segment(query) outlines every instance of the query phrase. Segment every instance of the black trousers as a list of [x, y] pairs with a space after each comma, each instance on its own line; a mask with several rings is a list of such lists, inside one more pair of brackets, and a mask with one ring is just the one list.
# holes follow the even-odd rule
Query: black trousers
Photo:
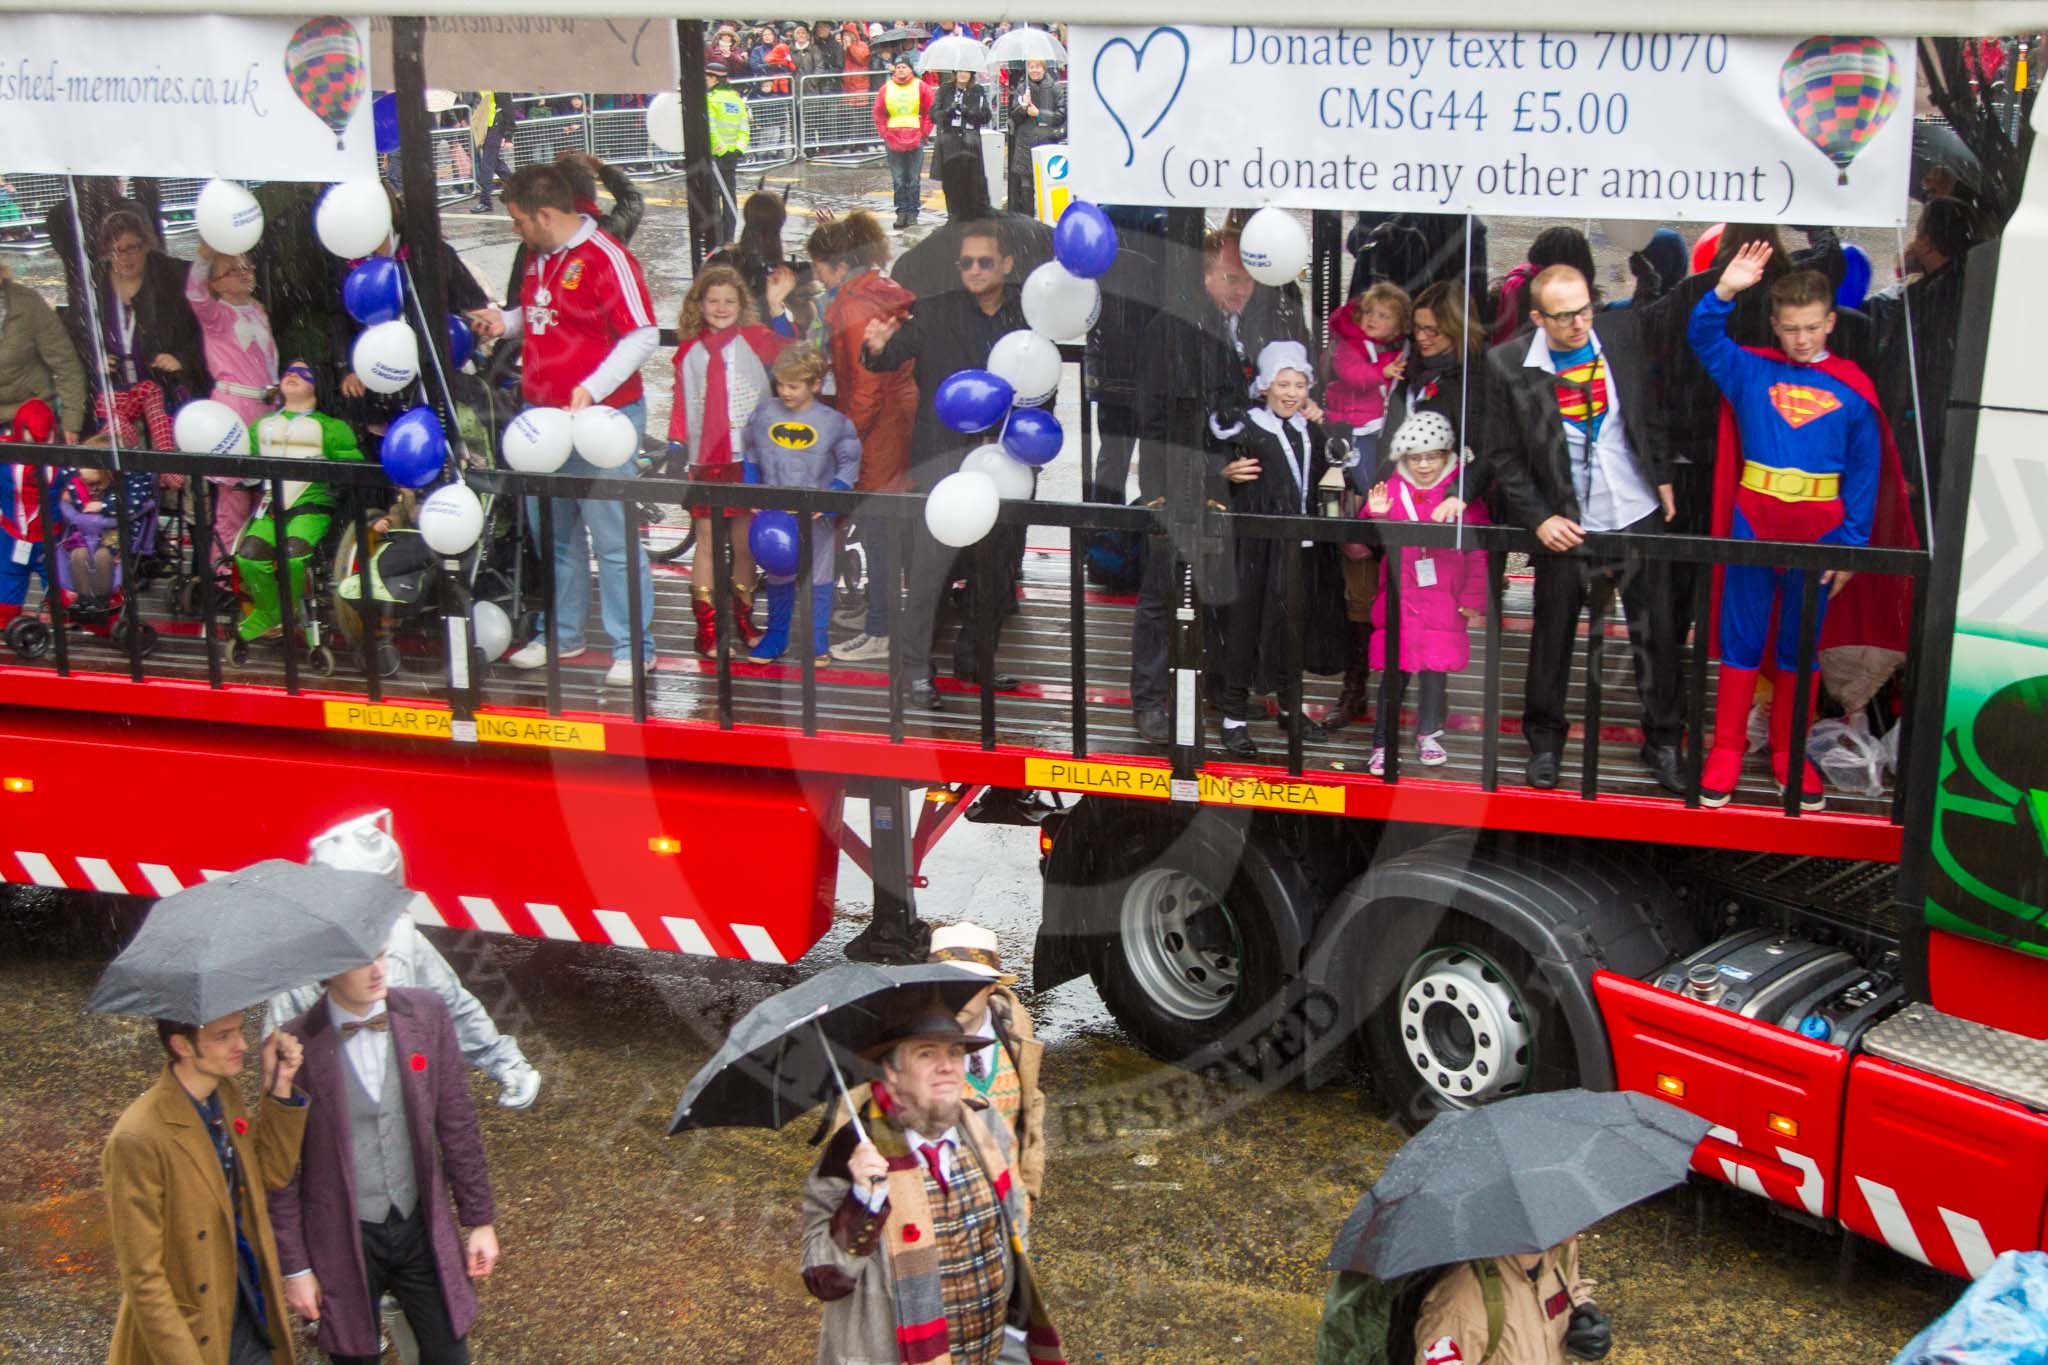
[[[1638, 555], [1603, 560], [1538, 552], [1533, 555], [1534, 605], [1523, 726], [1532, 753], [1562, 754], [1568, 734], [1567, 697], [1575, 650], [1577, 625], [1589, 599], [1594, 608], [1593, 629], [1599, 631], [1614, 592], [1621, 593], [1647, 743], [1662, 746], [1677, 745], [1681, 734], [1681, 676], [1672, 609], [1668, 561], [1647, 560]], [[1632, 533], [1660, 533], [1665, 527], [1659, 511], [1624, 529]]]
[[[389, 1292], [398, 1302], [420, 1346], [420, 1365], [468, 1365], [469, 1357], [465, 1340], [455, 1335], [440, 1285], [422, 1207], [406, 1218], [394, 1214], [382, 1222], [359, 1223], [369, 1302], [373, 1316], [384, 1294]], [[376, 1365], [381, 1357], [333, 1355], [335, 1365]]]
[[[906, 593], [901, 621], [901, 679], [910, 683], [932, 678], [931, 650], [942, 607], [956, 578], [968, 581], [962, 623], [953, 646], [952, 671], [956, 677], [977, 681], [978, 648], [983, 634], [991, 636], [991, 653], [999, 646], [1003, 621], [1016, 611], [1016, 592], [1025, 546], [1025, 526], [998, 524], [980, 544], [956, 549], [937, 542], [920, 517], [912, 522]], [[993, 567], [985, 583], [983, 565]]]
[[739, 200], [738, 183], [738, 166], [741, 153], [735, 152], [714, 157], [714, 163], [718, 177], [725, 190], [719, 198], [717, 209], [718, 235], [714, 246], [721, 246], [734, 241], [737, 228], [735, 208]]
[[260, 1329], [247, 1305], [238, 1301], [230, 1342], [229, 1365], [269, 1365], [273, 1358], [272, 1348], [264, 1343], [264, 1330]]
[[[1435, 670], [1419, 670], [1419, 703], [1417, 721], [1413, 734], [1414, 738], [1441, 734], [1447, 722], [1447, 673]], [[1372, 743], [1375, 748], [1386, 748], [1391, 730], [1391, 720], [1404, 703], [1410, 677], [1407, 671], [1388, 669], [1382, 675]]]
[[1131, 703], [1134, 711], [1170, 710], [1169, 623], [1169, 600], [1176, 597], [1176, 559], [1170, 540], [1159, 536], [1147, 546], [1132, 627]]
[[[1097, 400], [1095, 407], [1097, 438], [1092, 479], [1084, 494], [1084, 501], [1122, 506], [1128, 501], [1128, 478], [1138, 436], [1137, 412], [1130, 404]], [[1141, 489], [1145, 481], [1141, 470]]]

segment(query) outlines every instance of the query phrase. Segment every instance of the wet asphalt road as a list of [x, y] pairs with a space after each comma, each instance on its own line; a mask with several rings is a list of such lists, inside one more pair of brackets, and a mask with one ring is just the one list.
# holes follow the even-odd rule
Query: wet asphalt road
[[[515, 1032], [547, 1078], [537, 1107], [520, 1115], [497, 1110], [489, 1083], [475, 1085], [499, 1206], [504, 1263], [486, 1285], [473, 1341], [478, 1362], [801, 1361], [813, 1354], [818, 1312], [797, 1278], [798, 1187], [812, 1157], [807, 1119], [782, 1130], [661, 1135], [681, 1087], [740, 1012], [804, 975], [833, 963], [870, 914], [867, 883], [843, 863], [836, 930], [795, 967], [773, 968], [618, 949], [475, 937], [443, 942], [502, 1025]], [[1075, 1362], [1307, 1361], [1327, 1277], [1319, 1267], [1344, 1213], [1402, 1141], [1358, 1075], [1316, 1091], [1212, 1088], [1129, 1047], [1083, 978], [1030, 1001], [1047, 1043], [1050, 1169], [1033, 1245], [1052, 1307]], [[0, 890], [0, 1361], [66, 1365], [102, 1360], [119, 1291], [98, 1185], [99, 1150], [119, 1110], [152, 1080], [160, 1060], [153, 1034], [138, 1022], [83, 1014], [83, 999], [113, 944], [105, 900]], [[1592, 1236], [1585, 1261], [1615, 1322], [1614, 1362], [1884, 1362], [1961, 1287], [1867, 1242], [1849, 1288], [1837, 1284], [1838, 1237], [1787, 1221], [1762, 1202], [1716, 1186], [1675, 1193], [1609, 1221]], [[936, 850], [921, 908], [938, 922], [970, 913], [999, 932], [1006, 962], [1027, 972], [1038, 897], [1029, 831], [960, 824]]]
[[[798, 1186], [811, 1158], [808, 1122], [780, 1131], [661, 1135], [680, 1088], [737, 1016], [770, 993], [834, 961], [869, 916], [870, 889], [850, 863], [842, 863], [836, 929], [794, 968], [711, 962], [633, 950], [474, 937], [447, 943], [475, 989], [546, 1073], [539, 1106], [518, 1116], [495, 1108], [493, 1086], [476, 1086], [501, 1212], [502, 1267], [485, 1286], [473, 1342], [478, 1362], [800, 1361], [812, 1357], [818, 1316], [797, 1275]], [[1129, 1047], [1084, 978], [1031, 1001], [1047, 1050], [1051, 1167], [1033, 1238], [1049, 1301], [1075, 1362], [1307, 1361], [1327, 1277], [1319, 1267], [1343, 1215], [1401, 1141], [1359, 1075], [1314, 1092], [1211, 1089]], [[114, 1118], [153, 1078], [161, 1055], [139, 1022], [84, 1015], [81, 1007], [119, 919], [103, 899], [0, 888], [0, 1321], [0, 1360], [55, 1365], [103, 1360], [119, 1290], [98, 1187], [98, 1153]], [[1714, 1186], [1674, 1194], [1612, 1220], [1592, 1237], [1585, 1260], [1615, 1321], [1614, 1362], [1882, 1362], [1951, 1300], [1960, 1284], [1866, 1243], [1847, 1288], [1837, 1280], [1838, 1236], [1793, 1223], [1763, 1202]], [[1027, 977], [1039, 898], [1032, 832], [960, 823], [934, 851], [920, 904], [939, 923], [969, 915], [997, 929], [1007, 961]], [[636, 244], [663, 320], [672, 319], [689, 275], [678, 185], [651, 185], [649, 217]], [[773, 171], [770, 186], [795, 181], [791, 244], [801, 241], [811, 205], [887, 207], [878, 167]], [[507, 221], [456, 209], [445, 216], [448, 234], [496, 294], [511, 256]], [[1494, 225], [1495, 266], [1516, 258], [1541, 221]], [[1077, 463], [1064, 458], [1049, 468], [1040, 496], [1074, 497]], [[55, 266], [45, 256], [18, 263], [20, 277], [46, 286]], [[1618, 255], [1597, 242], [1609, 288], [1625, 288]], [[666, 408], [666, 372], [651, 367], [655, 430]], [[1072, 418], [1072, 375], [1061, 416]]]

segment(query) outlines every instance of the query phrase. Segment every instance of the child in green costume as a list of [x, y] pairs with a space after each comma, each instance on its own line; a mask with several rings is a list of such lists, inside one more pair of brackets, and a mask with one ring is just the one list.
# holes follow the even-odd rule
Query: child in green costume
[[[281, 409], [250, 424], [253, 452], [264, 457], [362, 461], [364, 457], [348, 424], [317, 411], [313, 368], [296, 358], [282, 370], [279, 387], [283, 402]], [[276, 519], [266, 513], [252, 517], [236, 550], [236, 565], [246, 607], [237, 635], [246, 642], [280, 633], [282, 616], [275, 567]], [[285, 549], [294, 601], [304, 595], [306, 564], [326, 533], [337, 501], [334, 489], [318, 482], [287, 481], [283, 484]]]

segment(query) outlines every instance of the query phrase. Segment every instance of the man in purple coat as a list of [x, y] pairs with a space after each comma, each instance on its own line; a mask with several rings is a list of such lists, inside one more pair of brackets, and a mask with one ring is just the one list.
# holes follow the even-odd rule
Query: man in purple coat
[[397, 1299], [419, 1344], [421, 1365], [467, 1365], [466, 1336], [478, 1306], [469, 1280], [489, 1275], [498, 1257], [492, 1192], [460, 1047], [446, 1008], [431, 991], [387, 988], [384, 954], [373, 962], [330, 979], [319, 1002], [283, 1028], [305, 1043], [300, 1086], [317, 1099], [294, 1180], [268, 1200], [289, 1304], [298, 1315], [319, 1325], [319, 1344], [339, 1365], [373, 1365], [380, 1357], [380, 1334], [374, 1306], [386, 1291]]

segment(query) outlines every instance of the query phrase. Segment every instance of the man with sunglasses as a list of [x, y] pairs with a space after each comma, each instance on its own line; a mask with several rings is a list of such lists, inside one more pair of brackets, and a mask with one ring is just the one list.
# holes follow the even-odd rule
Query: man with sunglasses
[[1558, 265], [1542, 270], [1530, 284], [1532, 334], [1498, 345], [1486, 357], [1487, 419], [1481, 451], [1517, 519], [1534, 532], [1544, 550], [1534, 555], [1534, 607], [1523, 724], [1531, 752], [1526, 779], [1534, 788], [1556, 788], [1569, 722], [1565, 707], [1578, 621], [1590, 596], [1597, 630], [1612, 592], [1620, 592], [1628, 626], [1645, 737], [1640, 756], [1662, 787], [1677, 795], [1686, 789], [1677, 752], [1682, 730], [1677, 651], [1671, 611], [1668, 562], [1634, 554], [1594, 556], [1576, 552], [1590, 533], [1657, 534], [1675, 514], [1663, 412], [1652, 391], [1639, 320], [1632, 310], [1603, 314], [1597, 336], [1589, 282], [1575, 267]]
[[[961, 230], [955, 266], [960, 288], [920, 299], [908, 319], [880, 318], [870, 321], [864, 334], [863, 363], [874, 371], [892, 371], [915, 362], [920, 404], [912, 437], [911, 474], [915, 490], [926, 494], [944, 477], [958, 470], [966, 453], [983, 440], [982, 434], [957, 434], [938, 421], [933, 396], [944, 379], [961, 368], [985, 368], [994, 343], [1008, 332], [1027, 327], [1012, 276], [1015, 261], [996, 226], [976, 223]], [[974, 682], [981, 633], [997, 634], [1013, 603], [1023, 527], [1000, 526], [994, 531], [996, 575], [985, 598], [972, 589], [974, 553], [961, 554], [932, 538], [921, 518], [914, 521], [900, 656], [909, 702], [933, 711], [944, 709], [931, 672], [930, 650], [939, 604], [962, 567], [970, 578], [970, 604], [980, 600], [992, 604], [986, 612], [974, 611], [954, 642], [954, 677]], [[1014, 689], [1017, 680], [999, 673], [988, 682], [999, 690]]]

